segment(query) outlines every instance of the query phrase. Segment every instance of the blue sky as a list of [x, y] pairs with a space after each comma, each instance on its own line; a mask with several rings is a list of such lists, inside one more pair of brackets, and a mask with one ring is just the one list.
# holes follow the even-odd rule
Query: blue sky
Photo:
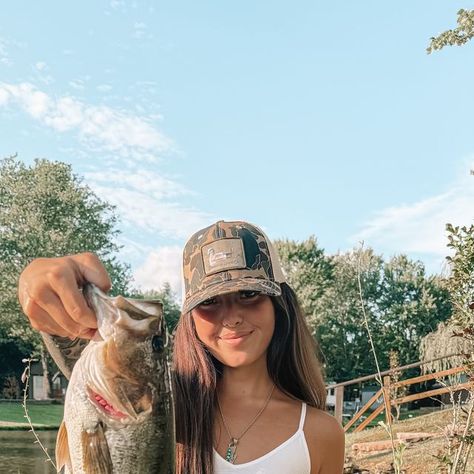
[[441, 272], [446, 249], [445, 223], [471, 224], [474, 199], [474, 177], [468, 173], [474, 166], [474, 138], [472, 120], [473, 44], [428, 55], [424, 52], [430, 37], [454, 25], [458, 8], [474, 8], [474, 2], [420, 0], [413, 2], [254, 2], [159, 2], [111, 0], [75, 2], [10, 2], [3, 5], [0, 23], [0, 157], [15, 153], [28, 164], [37, 156], [68, 162], [100, 196], [117, 205], [121, 220], [122, 259], [131, 263], [138, 285], [157, 288], [167, 279], [179, 294], [179, 252], [188, 234], [216, 219], [246, 219], [263, 227], [272, 238], [304, 239], [313, 233], [328, 253], [348, 250], [362, 241], [387, 257], [400, 252], [422, 260], [431, 272]]

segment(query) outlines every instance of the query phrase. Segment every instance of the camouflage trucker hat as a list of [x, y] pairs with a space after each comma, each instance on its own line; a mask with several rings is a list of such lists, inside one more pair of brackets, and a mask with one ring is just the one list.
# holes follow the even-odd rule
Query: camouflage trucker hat
[[276, 252], [271, 242], [261, 229], [251, 224], [241, 221], [229, 222], [220, 221], [195, 233], [186, 243], [183, 253], [183, 274], [184, 282], [183, 313], [187, 313], [204, 301], [215, 296], [242, 290], [258, 291], [275, 297], [281, 294], [280, 283], [284, 282], [285, 278]]

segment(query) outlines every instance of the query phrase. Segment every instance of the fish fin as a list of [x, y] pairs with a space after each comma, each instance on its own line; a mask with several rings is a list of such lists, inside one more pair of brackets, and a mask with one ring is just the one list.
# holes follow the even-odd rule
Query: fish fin
[[100, 422], [97, 426], [95, 431], [83, 431], [81, 437], [83, 452], [83, 458], [84, 472], [87, 474], [112, 474], [112, 469], [113, 467], [108, 445], [103, 429], [103, 425]]
[[65, 422], [63, 420], [60, 426], [57, 437], [56, 442], [56, 451], [55, 449], [56, 457], [56, 464], [57, 472], [60, 472], [63, 467], [67, 465], [70, 470], [71, 463], [69, 451], [68, 440], [68, 436]]

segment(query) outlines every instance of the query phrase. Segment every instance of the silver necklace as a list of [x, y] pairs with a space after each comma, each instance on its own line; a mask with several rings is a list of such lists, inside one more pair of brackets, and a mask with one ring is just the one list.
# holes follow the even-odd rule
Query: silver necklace
[[268, 405], [272, 396], [275, 386], [274, 384], [273, 384], [270, 392], [263, 406], [256, 415], [251, 421], [248, 425], [238, 437], [233, 437], [231, 434], [224, 417], [220, 403], [218, 395], [217, 396], [217, 401], [218, 407], [222, 420], [225, 429], [230, 440], [227, 447], [226, 452], [225, 458], [227, 462], [234, 464], [237, 457], [237, 452], [238, 444], [240, 440], [248, 431], [254, 424], [264, 411]]

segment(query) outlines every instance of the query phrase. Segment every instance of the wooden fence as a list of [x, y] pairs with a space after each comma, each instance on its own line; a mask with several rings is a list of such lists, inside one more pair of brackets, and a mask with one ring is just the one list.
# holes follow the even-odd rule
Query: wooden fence
[[[355, 427], [354, 431], [361, 431], [380, 414], [385, 411], [386, 422], [392, 422], [392, 408], [409, 402], [447, 393], [451, 391], [468, 390], [474, 388], [474, 380], [470, 380], [464, 383], [428, 390], [418, 393], [395, 398], [391, 398], [391, 394], [397, 388], [425, 382], [429, 380], [438, 379], [466, 372], [467, 368], [466, 366], [457, 367], [392, 383], [390, 375], [406, 370], [410, 368], [416, 368], [429, 362], [419, 362], [407, 365], [383, 372], [379, 375], [383, 378], [383, 383], [381, 387], [351, 419], [344, 427], [345, 432], [355, 425], [370, 409], [379, 399], [384, 399], [360, 424]], [[335, 416], [342, 424], [344, 395], [344, 387], [349, 385], [379, 378], [378, 374], [374, 374], [338, 384], [328, 385], [327, 387], [335, 390]]]

